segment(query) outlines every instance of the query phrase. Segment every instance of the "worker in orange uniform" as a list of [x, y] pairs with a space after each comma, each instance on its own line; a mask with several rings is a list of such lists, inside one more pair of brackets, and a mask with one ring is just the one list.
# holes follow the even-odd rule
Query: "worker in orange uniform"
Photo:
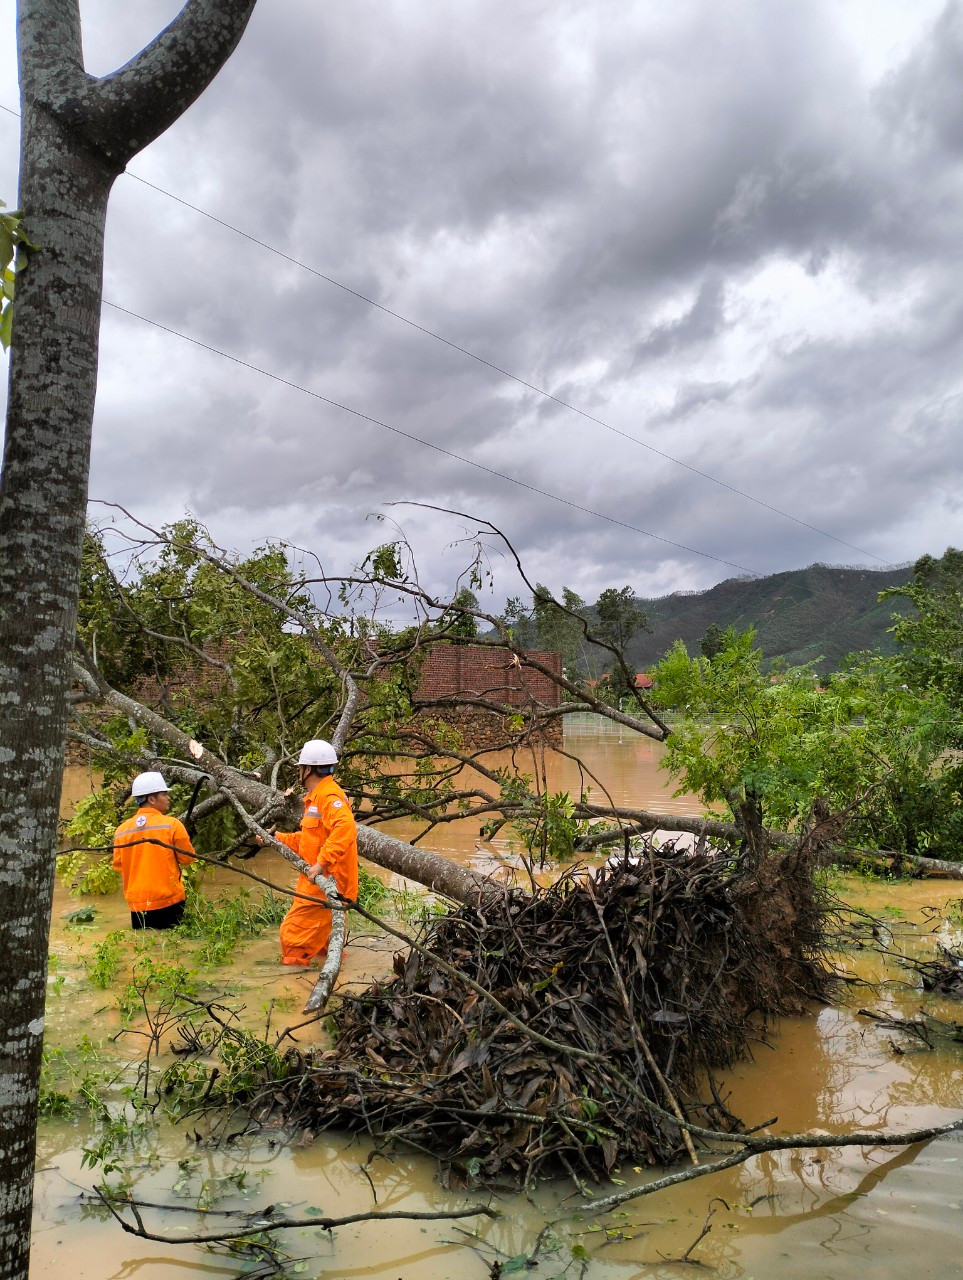
[[276, 838], [301, 856], [309, 864], [308, 873], [299, 875], [296, 887], [297, 895], [280, 926], [282, 964], [307, 967], [316, 959], [323, 963], [331, 930], [331, 911], [319, 902], [324, 900], [324, 891], [312, 881], [319, 873], [333, 878], [342, 897], [356, 901], [358, 893], [357, 827], [347, 796], [332, 775], [338, 758], [333, 745], [323, 740], [311, 740], [304, 744], [299, 757], [300, 781], [305, 790], [304, 812], [298, 833], [276, 833]]
[[131, 912], [131, 927], [135, 929], [171, 929], [180, 923], [184, 912], [185, 892], [181, 871], [183, 866], [195, 860], [193, 846], [185, 826], [175, 817], [168, 816], [170, 805], [169, 789], [161, 773], [150, 771], [138, 775], [133, 782], [130, 794], [139, 801], [139, 811], [116, 829], [113, 842], [113, 868], [121, 873], [124, 894]]

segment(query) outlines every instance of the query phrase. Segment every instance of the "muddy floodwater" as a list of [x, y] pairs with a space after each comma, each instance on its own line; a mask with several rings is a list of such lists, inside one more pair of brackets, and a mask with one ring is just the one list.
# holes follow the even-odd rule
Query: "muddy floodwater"
[[[595, 1218], [565, 1186], [540, 1188], [530, 1196], [496, 1194], [497, 1221], [358, 1224], [329, 1236], [312, 1229], [289, 1232], [285, 1241], [301, 1275], [386, 1280], [486, 1280], [498, 1259], [508, 1274], [612, 1280], [706, 1274], [729, 1280], [811, 1280], [963, 1277], [963, 1137], [955, 1135], [912, 1148], [859, 1148], [778, 1153], [628, 1204], [618, 1213]], [[952, 1023], [963, 1023], [963, 1004], [931, 998], [916, 987], [912, 974], [871, 950], [844, 950], [836, 960], [848, 978], [835, 1002], [803, 1018], [783, 1020], [750, 1059], [722, 1077], [730, 1108], [750, 1126], [771, 1120], [771, 1132], [907, 1129], [946, 1122], [963, 1113], [963, 1041], [913, 1044], [858, 1011], [914, 1016], [921, 1010]], [[198, 1145], [189, 1126], [165, 1127], [134, 1153], [135, 1194], [147, 1202], [251, 1209], [275, 1204], [296, 1215], [458, 1208], [480, 1199], [442, 1191], [432, 1161], [414, 1155], [379, 1156], [366, 1141], [330, 1134], [285, 1146], [254, 1138], [224, 1155]], [[97, 1127], [82, 1118], [42, 1122], [39, 1139], [33, 1274], [84, 1280], [172, 1280], [180, 1276], [233, 1277], [251, 1267], [201, 1248], [135, 1239], [78, 1201], [95, 1180], [81, 1158]], [[48, 1011], [48, 1045], [71, 1047], [85, 1034], [99, 1053], [120, 1064], [141, 1054], [135, 1019], [132, 1032], [122, 1032], [115, 986], [100, 991], [90, 983], [92, 951], [110, 931], [124, 929], [128, 917], [119, 896], [94, 900], [96, 919], [83, 927], [65, 923], [64, 914], [85, 904], [57, 889]], [[963, 882], [869, 883], [841, 876], [836, 888], [843, 898], [878, 917], [882, 937], [894, 951], [930, 953], [937, 938], [961, 942]], [[614, 801], [670, 813], [698, 813], [694, 797], [672, 797], [673, 783], [658, 769], [659, 745], [586, 718], [567, 733], [566, 750], [576, 751]], [[311, 979], [281, 970], [273, 935], [247, 945], [232, 962], [205, 975], [205, 997], [216, 994], [244, 1005], [248, 1019], [278, 1028], [296, 1022]], [[474, 824], [460, 822], [443, 828], [425, 844], [483, 867], [514, 860], [510, 836], [487, 843]], [[353, 983], [386, 971], [394, 945], [361, 933], [353, 935], [344, 978]], [[153, 1231], [175, 1237], [210, 1226], [190, 1214], [147, 1210], [144, 1217]], [[569, 759], [553, 758], [547, 768], [551, 790], [578, 790], [578, 769]], [[291, 880], [290, 868], [261, 854], [256, 870], [284, 885]], [[76, 800], [91, 783], [77, 770], [68, 777], [66, 798]], [[617, 1177], [630, 1187], [660, 1172], [623, 1167]], [[155, 958], [173, 958], [178, 942], [162, 937], [151, 942]], [[707, 1224], [711, 1228], [682, 1265], [678, 1261]], [[525, 1267], [520, 1258], [534, 1251], [542, 1232], [536, 1267]], [[516, 768], [535, 773], [533, 762], [517, 761]]]

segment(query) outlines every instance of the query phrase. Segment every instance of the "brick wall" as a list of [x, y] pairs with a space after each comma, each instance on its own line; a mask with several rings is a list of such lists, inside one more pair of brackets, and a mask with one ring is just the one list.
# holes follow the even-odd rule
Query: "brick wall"
[[[513, 660], [513, 656], [503, 649], [474, 645], [435, 645], [428, 652], [423, 662], [415, 695], [415, 702], [433, 702], [446, 699], [477, 698], [504, 708], [503, 713], [472, 706], [427, 706], [420, 715], [427, 721], [441, 721], [460, 732], [466, 746], [476, 750], [494, 747], [504, 742], [511, 732], [506, 722], [507, 714], [520, 710], [536, 712], [557, 707], [561, 702], [561, 689], [547, 675]], [[540, 731], [537, 738], [547, 745], [560, 746], [562, 739], [562, 721], [556, 718]], [[555, 674], [561, 675], [561, 654], [549, 651], [525, 651]]]
[[[458, 696], [480, 698], [508, 708], [555, 708], [561, 703], [561, 689], [549, 677], [534, 669], [516, 662], [507, 650], [479, 645], [436, 645], [428, 651], [422, 665], [416, 695], [418, 702]], [[561, 675], [561, 656], [558, 652], [532, 650], [525, 652], [557, 675]]]
[[[440, 741], [439, 724], [460, 734], [460, 743], [466, 750], [483, 751], [504, 748], [506, 741], [517, 737], [517, 732], [509, 726], [507, 716], [477, 708], [464, 707], [426, 709], [416, 713], [408, 723], [414, 730], [422, 730], [435, 741]], [[531, 733], [531, 740], [534, 744], [560, 749], [563, 744], [563, 726], [561, 718], [555, 718]]]

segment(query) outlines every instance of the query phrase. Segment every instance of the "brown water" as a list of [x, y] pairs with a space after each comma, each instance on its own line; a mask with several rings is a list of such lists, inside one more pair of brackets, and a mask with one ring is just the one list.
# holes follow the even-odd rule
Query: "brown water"
[[[290, 1251], [311, 1259], [304, 1274], [384, 1280], [486, 1280], [494, 1259], [530, 1252], [546, 1220], [555, 1220], [561, 1251], [521, 1274], [545, 1279], [561, 1274], [576, 1244], [588, 1251], [587, 1280], [629, 1280], [699, 1273], [674, 1262], [697, 1237], [712, 1206], [712, 1229], [691, 1256], [724, 1280], [912, 1277], [924, 1280], [963, 1275], [963, 1138], [956, 1135], [910, 1149], [874, 1148], [776, 1154], [625, 1206], [621, 1216], [579, 1217], [568, 1187], [495, 1200], [504, 1216], [495, 1223], [479, 1222], [477, 1242], [449, 1223], [361, 1224], [327, 1238], [310, 1231], [288, 1233]], [[773, 1132], [917, 1127], [963, 1114], [963, 1044], [916, 1053], [898, 1036], [857, 1015], [860, 1008], [913, 1015], [920, 1007], [951, 1020], [963, 1021], [963, 1007], [930, 999], [910, 985], [845, 990], [839, 1005], [781, 1023], [771, 1043], [725, 1078], [732, 1109], [752, 1125], [778, 1115]], [[33, 1265], [38, 1276], [66, 1270], [78, 1280], [130, 1277], [234, 1276], [242, 1267], [198, 1248], [140, 1241], [78, 1209], [77, 1190], [93, 1181], [79, 1161], [87, 1124], [47, 1122], [41, 1128]], [[326, 1135], [295, 1149], [253, 1144], [239, 1154], [251, 1189], [225, 1205], [290, 1203], [292, 1215], [315, 1207], [328, 1214], [372, 1209], [372, 1183], [381, 1209], [444, 1209], [466, 1203], [438, 1188], [433, 1163], [418, 1157], [373, 1158], [368, 1143]], [[118, 1031], [114, 991], [92, 990], [81, 960], [110, 928], [122, 928], [127, 917], [119, 898], [97, 902], [99, 917], [87, 931], [63, 927], [59, 914], [77, 903], [58, 898], [48, 1027], [51, 1040], [73, 1044], [82, 1030], [101, 1041]], [[619, 802], [677, 812], [695, 812], [691, 798], [670, 799], [671, 786], [657, 769], [658, 745], [626, 734], [595, 734], [583, 724], [577, 748]], [[246, 1001], [251, 1018], [293, 1021], [310, 981], [279, 969], [274, 938], [264, 938], [245, 950], [243, 961], [212, 977]], [[844, 895], [889, 922], [895, 945], [908, 950], [933, 946], [924, 910], [961, 897], [963, 885], [931, 883], [869, 886], [850, 880]], [[173, 1128], [143, 1157], [136, 1193], [145, 1200], [171, 1201], [173, 1187], [186, 1177], [177, 1160], [196, 1161], [185, 1194], [237, 1167], [236, 1159], [206, 1152]], [[357, 935], [349, 946], [351, 980], [384, 971], [392, 946]], [[464, 857], [489, 856], [472, 824], [452, 824], [428, 844]], [[907, 976], [874, 954], [857, 950], [839, 958], [843, 970], [873, 982]], [[153, 1229], [173, 1235], [197, 1224], [189, 1215], [154, 1213], [148, 1217]], [[551, 789], [577, 789], [575, 767], [563, 759], [551, 765]], [[274, 864], [279, 882], [287, 883], [291, 869]], [[494, 850], [497, 857], [510, 853], [508, 838]], [[135, 1057], [137, 1045], [121, 1040], [119, 1047]], [[161, 938], [151, 944], [164, 954], [171, 941]], [[649, 1177], [622, 1169], [626, 1181]]]
[[[600, 804], [640, 808], [662, 814], [696, 816], [703, 812], [699, 798], [689, 794], [675, 795], [677, 781], [659, 766], [665, 750], [660, 743], [591, 714], [570, 716], [565, 726], [564, 754], [537, 750], [489, 753], [484, 758], [485, 767], [530, 775], [548, 793], [566, 792]], [[507, 827], [491, 841], [481, 838], [479, 818], [458, 820], [438, 825], [424, 841], [425, 846], [490, 873], [501, 865], [514, 865], [523, 846], [519, 836]], [[399, 820], [385, 825], [385, 831], [408, 840], [424, 829], [417, 820]], [[474, 786], [491, 793], [494, 784], [467, 768], [459, 777], [459, 785]]]

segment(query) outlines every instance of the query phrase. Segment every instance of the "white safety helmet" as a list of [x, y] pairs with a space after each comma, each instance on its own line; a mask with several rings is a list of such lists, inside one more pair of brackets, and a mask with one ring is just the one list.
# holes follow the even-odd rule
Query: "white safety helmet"
[[306, 742], [301, 750], [298, 763], [307, 766], [332, 766], [337, 764], [338, 756], [333, 746], [325, 740], [316, 739]]
[[156, 771], [149, 771], [139, 774], [134, 780], [131, 787], [131, 794], [133, 798], [141, 798], [162, 792], [168, 792], [170, 789], [161, 773]]

